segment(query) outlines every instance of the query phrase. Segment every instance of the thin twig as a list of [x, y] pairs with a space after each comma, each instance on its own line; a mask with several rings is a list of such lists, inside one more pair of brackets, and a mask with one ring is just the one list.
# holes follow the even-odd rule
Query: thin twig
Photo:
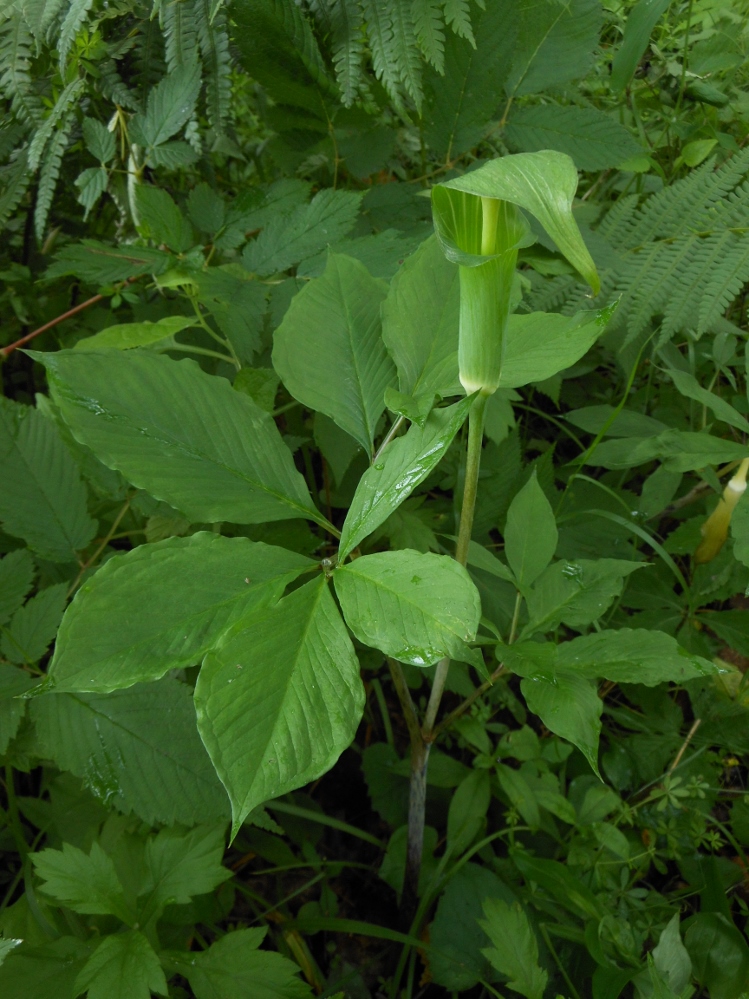
[[489, 689], [490, 689], [505, 670], [504, 664], [500, 664], [496, 670], [490, 675], [489, 679], [485, 681], [468, 697], [442, 720], [430, 733], [430, 738], [433, 742], [442, 732], [448, 728], [471, 707], [473, 703]]
[[92, 556], [82, 565], [78, 574], [68, 591], [67, 598], [70, 598], [77, 588], [84, 574], [97, 560], [114, 536], [120, 523], [130, 507], [131, 499], [129, 496], [125, 503], [119, 512], [109, 531], [100, 544]]
[[693, 723], [688, 733], [677, 754], [667, 772], [667, 776], [671, 775], [681, 761], [681, 759], [698, 729], [701, 724], [702, 718], [697, 718]]
[[404, 415], [399, 415], [392, 425], [373, 457], [372, 462], [376, 462], [384, 450], [396, 435], [405, 420]]

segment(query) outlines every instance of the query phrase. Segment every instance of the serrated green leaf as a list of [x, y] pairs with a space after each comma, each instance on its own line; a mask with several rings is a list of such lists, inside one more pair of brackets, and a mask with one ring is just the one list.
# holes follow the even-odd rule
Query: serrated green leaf
[[572, 672], [559, 670], [555, 672], [553, 680], [526, 677], [521, 680], [521, 690], [530, 710], [537, 715], [549, 730], [577, 746], [589, 762], [595, 773], [599, 776], [598, 759], [598, 748], [601, 724], [602, 703], [594, 683]]
[[180, 822], [187, 825], [228, 818], [228, 802], [199, 737], [189, 687], [175, 680], [167, 679], [108, 694], [52, 694], [36, 697], [30, 703], [30, 713], [36, 725], [41, 755], [81, 778], [89, 789], [106, 804], [126, 813], [133, 812], [149, 824]]
[[399, 390], [409, 395], [431, 394], [445, 397], [462, 393], [458, 376], [458, 336], [459, 290], [458, 267], [445, 258], [436, 236], [432, 236], [422, 244], [416, 252], [406, 260], [394, 278], [382, 307], [383, 339], [397, 367]]
[[294, 591], [275, 606], [256, 615], [236, 637], [206, 657], [194, 692], [200, 732], [216, 769], [231, 798], [235, 833], [248, 813], [258, 805], [309, 782], [327, 771], [354, 737], [364, 705], [364, 693], [355, 652], [325, 581], [319, 578]]
[[8, 627], [3, 630], [0, 647], [5, 658], [18, 665], [36, 663], [44, 654], [55, 636], [65, 607], [68, 584], [62, 583], [50, 586], [39, 592], [16, 611]]
[[64, 618], [48, 674], [48, 683], [59, 691], [109, 691], [160, 678], [171, 669], [197, 664], [230, 628], [247, 615], [279, 600], [287, 583], [315, 563], [301, 555], [244, 538], [226, 538], [206, 531], [184, 538], [172, 538], [155, 544], [143, 545], [123, 555], [114, 556], [81, 587]]
[[135, 202], [139, 229], [143, 235], [157, 244], [164, 244], [176, 253], [184, 252], [194, 245], [195, 240], [190, 223], [186, 220], [173, 200], [165, 190], [157, 187], [142, 184], [137, 186], [135, 194]]
[[2, 965], [5, 959], [14, 949], [20, 945], [23, 941], [19, 939], [7, 938], [0, 938], [0, 965]]
[[366, 555], [337, 568], [334, 573], [335, 588], [346, 622], [358, 640], [400, 661], [418, 666], [430, 666], [447, 656], [456, 660], [471, 661], [471, 655], [465, 644], [475, 639], [481, 612], [478, 592], [465, 569], [450, 557], [407, 550]]
[[36, 554], [51, 561], [71, 562], [76, 560], [76, 552], [86, 547], [95, 535], [97, 524], [88, 514], [86, 490], [74, 460], [60, 438], [53, 422], [32, 408], [0, 397], [0, 519], [7, 534], [23, 538]]
[[310, 204], [297, 208], [287, 217], [273, 216], [257, 238], [246, 246], [243, 255], [243, 263], [248, 270], [262, 277], [282, 271], [336, 242], [348, 233], [355, 223], [362, 195], [356, 192], [337, 191], [325, 189], [317, 193]]
[[183, 512], [193, 522], [218, 522], [252, 523], [301, 517], [326, 522], [314, 507], [305, 484], [272, 419], [245, 395], [234, 391], [226, 379], [205, 374], [193, 360], [176, 361], [149, 352], [69, 351], [35, 355], [47, 368], [52, 396], [77, 439], [90, 447], [105, 464], [121, 471], [130, 481]]
[[490, 898], [483, 902], [484, 920], [477, 921], [494, 945], [481, 951], [496, 969], [508, 978], [507, 987], [530, 999], [542, 999], [548, 979], [548, 973], [540, 968], [538, 961], [539, 955], [538, 944], [527, 916], [518, 902], [510, 905], [502, 899]]
[[15, 737], [26, 710], [26, 700], [20, 696], [35, 684], [30, 674], [18, 668], [8, 665], [0, 665], [0, 754], [4, 754], [11, 739]]
[[195, 61], [178, 66], [160, 81], [149, 93], [145, 113], [136, 117], [132, 123], [141, 133], [146, 145], [152, 147], [157, 147], [176, 134], [189, 119], [193, 113], [201, 85], [201, 76], [200, 65]]
[[75, 185], [80, 189], [77, 200], [85, 207], [84, 221], [90, 211], [107, 188], [108, 184], [108, 174], [104, 167], [86, 168], [75, 180]]
[[63, 844], [62, 850], [46, 849], [31, 856], [38, 876], [44, 880], [40, 890], [76, 912], [87, 914], [112, 914], [131, 926], [135, 915], [128, 908], [122, 887], [111, 859], [102, 849], [98, 843], [94, 842], [88, 854], [68, 843]]
[[186, 904], [195, 896], [209, 893], [233, 875], [222, 863], [225, 846], [225, 826], [198, 826], [186, 834], [174, 829], [164, 829], [147, 840], [145, 852], [145, 880], [139, 896], [139, 918], [144, 922], [161, 912], [167, 904]]
[[305, 405], [330, 417], [371, 455], [378, 420], [385, 407], [384, 390], [395, 378], [395, 371], [381, 336], [380, 305], [386, 295], [387, 285], [373, 278], [361, 263], [344, 255], [330, 254], [324, 275], [308, 283], [293, 300], [274, 337], [273, 364], [290, 393]]
[[190, 219], [199, 231], [210, 234], [218, 233], [224, 225], [226, 214], [226, 206], [221, 196], [206, 183], [201, 183], [192, 189], [189, 195], [187, 205]]
[[106, 936], [99, 945], [78, 975], [75, 985], [75, 997], [87, 990], [88, 999], [151, 999], [152, 991], [165, 997], [168, 991], [166, 980], [157, 956], [145, 936], [136, 929], [125, 932]]
[[298, 965], [277, 953], [257, 949], [267, 930], [261, 928], [237, 930], [227, 933], [211, 945], [208, 949], [197, 954], [170, 955], [180, 973], [187, 978], [197, 999], [235, 999], [240, 995], [251, 995], [255, 999], [311, 999], [311, 988], [297, 977], [300, 971]]
[[21, 548], [6, 555], [0, 560], [0, 626], [4, 625], [19, 608], [32, 585], [34, 573], [34, 565], [30, 552], [26, 549]]
[[22, 996], [26, 999], [58, 999], [72, 995], [75, 980], [90, 951], [90, 947], [83, 941], [75, 937], [65, 936], [39, 947], [23, 947], [9, 954], [0, 968], [0, 989], [5, 996]]
[[45, 279], [50, 280], [68, 275], [74, 275], [89, 283], [96, 285], [110, 284], [146, 274], [158, 275], [169, 267], [173, 259], [168, 253], [154, 248], [142, 247], [118, 247], [95, 240], [84, 239], [63, 249], [45, 272]]
[[105, 164], [115, 157], [116, 150], [116, 140], [114, 132], [110, 131], [103, 123], [95, 119], [87, 117], [83, 119], [82, 129], [87, 149], [101, 164]]
[[532, 152], [548, 149], [554, 149], [569, 155], [580, 170], [595, 171], [617, 166], [643, 153], [642, 147], [625, 127], [605, 113], [594, 108], [544, 104], [521, 108], [513, 113], [505, 131], [509, 147], [521, 152]]
[[432, 411], [423, 429], [414, 424], [404, 436], [391, 442], [381, 457], [363, 475], [358, 485], [343, 527], [339, 550], [339, 561], [343, 560], [363, 539], [385, 521], [438, 464], [465, 420], [473, 398], [469, 397], [449, 407]]
[[535, 471], [524, 487], [517, 493], [509, 507], [504, 535], [506, 556], [510, 567], [517, 581], [518, 588], [524, 590], [534, 582], [551, 561], [557, 546], [558, 534], [554, 514], [550, 504], [539, 484]]

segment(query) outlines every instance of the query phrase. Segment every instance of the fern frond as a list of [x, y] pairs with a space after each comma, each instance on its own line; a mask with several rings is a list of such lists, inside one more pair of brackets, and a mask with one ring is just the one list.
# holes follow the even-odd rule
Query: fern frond
[[475, 41], [471, 23], [469, 0], [443, 0], [446, 21], [451, 27], [455, 34], [465, 38], [475, 47]]
[[33, 92], [30, 71], [33, 43], [33, 39], [25, 20], [20, 12], [13, 10], [7, 18], [0, 23], [0, 66], [2, 70], [0, 77], [0, 90], [10, 101], [14, 113], [22, 121], [34, 121], [40, 117], [41, 103]]
[[29, 185], [32, 175], [28, 169], [27, 156], [27, 149], [25, 148], [17, 153], [15, 159], [0, 171], [0, 229], [5, 227], [10, 217], [17, 208]]
[[158, 22], [154, 20], [142, 20], [139, 25], [139, 30], [134, 48], [134, 59], [137, 69], [137, 84], [140, 95], [140, 103], [145, 104], [149, 93], [163, 77], [165, 69], [163, 37]]
[[60, 69], [63, 70], [71, 47], [78, 32], [85, 20], [95, 0], [72, 0], [62, 21], [57, 45]]
[[30, 143], [28, 154], [29, 167], [32, 171], [36, 170], [47, 143], [57, 125], [66, 114], [84, 88], [84, 81], [80, 78], [76, 78], [63, 89], [49, 114], [36, 131]]
[[104, 60], [99, 65], [100, 74], [99, 87], [103, 96], [109, 99], [115, 104], [132, 111], [140, 110], [140, 105], [136, 95], [131, 92], [121, 78], [114, 59]]
[[198, 46], [194, 7], [191, 0], [172, 0], [161, 6], [159, 14], [164, 37], [166, 68], [170, 71], [181, 65], [195, 61], [198, 56]]
[[70, 113], [50, 139], [40, 170], [34, 218], [34, 227], [37, 240], [42, 243], [52, 202], [59, 177], [63, 156], [69, 141], [69, 135], [75, 119]]
[[48, 30], [65, 5], [65, 0], [23, 0], [23, 15], [32, 33], [37, 41], [41, 41], [47, 34]]
[[410, 95], [419, 108], [421, 104], [422, 94], [419, 53], [411, 10], [410, 0], [393, 0], [386, 4], [373, 0], [362, 0], [375, 73], [387, 90], [397, 109], [403, 111], [403, 91]]
[[364, 76], [363, 64], [364, 56], [364, 35], [362, 11], [358, 0], [330, 0], [330, 14], [333, 62], [344, 105], [350, 107], [361, 92]]
[[699, 334], [709, 330], [714, 323], [728, 308], [749, 280], [749, 237], [745, 236], [740, 237], [728, 232], [725, 248], [720, 261], [713, 271], [708, 282], [699, 308], [697, 330]]
[[212, 23], [210, 19], [210, 0], [194, 0], [195, 20], [200, 51], [203, 61], [206, 89], [206, 109], [209, 122], [216, 131], [221, 132], [229, 116], [231, 104], [231, 60], [228, 33], [224, 11], [218, 11]]
[[412, 0], [389, 0], [392, 10], [393, 40], [393, 54], [400, 78], [406, 91], [410, 95], [419, 111], [423, 100], [421, 60], [412, 13]]
[[418, 43], [425, 57], [434, 67], [438, 73], [444, 74], [444, 54], [445, 36], [443, 11], [439, 0], [412, 0], [412, 15]]

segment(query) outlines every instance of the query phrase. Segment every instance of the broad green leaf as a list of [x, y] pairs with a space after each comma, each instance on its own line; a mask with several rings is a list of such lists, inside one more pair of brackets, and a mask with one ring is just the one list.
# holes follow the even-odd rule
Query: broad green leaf
[[392, 441], [384, 452], [364, 474], [358, 485], [343, 527], [339, 550], [339, 562], [343, 560], [363, 539], [385, 521], [437, 465], [446, 452], [464, 421], [472, 403], [472, 397], [468, 397], [453, 405], [431, 413], [423, 429], [413, 424], [405, 435]]
[[642, 148], [627, 129], [614, 118], [594, 108], [583, 108], [570, 105], [543, 104], [524, 107], [514, 111], [505, 130], [508, 144], [519, 151], [530, 152], [553, 149], [571, 156], [579, 170], [596, 171], [618, 166], [627, 160], [642, 154]]
[[17, 610], [11, 622], [3, 632], [0, 647], [5, 658], [18, 665], [36, 663], [44, 654], [55, 636], [65, 607], [68, 584], [59, 583], [40, 591]]
[[524, 850], [514, 850], [511, 857], [526, 881], [534, 881], [567, 909], [578, 915], [596, 920], [596, 925], [606, 913], [606, 908], [580, 878], [561, 862], [534, 857]]
[[392, 413], [403, 416], [411, 422], [417, 424], [422, 430], [430, 413], [434, 406], [435, 398], [434, 394], [425, 394], [415, 397], [401, 392], [390, 385], [386, 390], [384, 396], [386, 406]]
[[272, 607], [258, 613], [238, 635], [205, 658], [194, 693], [200, 734], [232, 802], [234, 835], [249, 812], [259, 804], [308, 783], [328, 770], [354, 737], [363, 709], [364, 693], [355, 652], [328, 588], [324, 578], [309, 582]]
[[95, 841], [88, 854], [68, 843], [64, 843], [62, 850], [46, 849], [31, 856], [38, 876], [43, 880], [41, 890], [75, 912], [87, 914], [111, 914], [132, 926], [134, 915], [127, 906], [123, 890], [112, 860]]
[[198, 826], [186, 834], [174, 829], [164, 829], [147, 840], [145, 854], [145, 864], [146, 876], [139, 902], [141, 920], [145, 922], [148, 916], [160, 911], [167, 904], [186, 904], [195, 896], [209, 893], [232, 876], [231, 871], [222, 866], [225, 843], [225, 826]]
[[330, 467], [336, 484], [340, 485], [355, 456], [362, 451], [356, 441], [323, 413], [316, 413], [314, 420], [314, 439], [323, 457]]
[[87, 990], [87, 999], [151, 999], [152, 992], [165, 997], [168, 992], [166, 980], [158, 958], [145, 936], [137, 930], [130, 930], [126, 932], [105, 936], [77, 977], [75, 987], [76, 997]]
[[734, 924], [722, 914], [702, 911], [695, 916], [685, 935], [685, 944], [692, 962], [694, 976], [701, 985], [708, 987], [710, 999], [734, 999], [744, 993], [749, 975], [749, 948], [743, 935]]
[[164, 244], [175, 253], [184, 252], [194, 245], [195, 240], [191, 225], [185, 218], [169, 194], [164, 189], [142, 184], [137, 186], [135, 195], [136, 217], [140, 234], [158, 244]]
[[589, 433], [596, 435], [601, 431], [605, 436], [620, 437], [640, 437], [655, 436], [668, 429], [666, 424], [645, 414], [624, 408], [617, 412], [614, 406], [603, 404], [583, 407], [564, 414], [566, 420]]
[[569, 367], [582, 357], [603, 333], [615, 309], [615, 305], [599, 311], [578, 313], [572, 317], [546, 313], [516, 314], [509, 317], [507, 328], [503, 339], [500, 387], [513, 388], [544, 380]]
[[74, 982], [90, 951], [90, 946], [76, 937], [65, 936], [38, 947], [23, 946], [9, 954], [0, 967], [0, 992], [3, 996], [30, 999], [66, 999], [73, 995]]
[[236, 999], [240, 996], [251, 996], [256, 999], [311, 999], [312, 993], [309, 987], [298, 978], [300, 971], [298, 965], [277, 953], [258, 949], [266, 931], [263, 927], [228, 932], [203, 952], [172, 956], [179, 972], [187, 978], [197, 999]]
[[542, 999], [548, 978], [547, 974], [539, 965], [538, 943], [525, 913], [518, 902], [508, 905], [504, 900], [488, 898], [482, 903], [485, 919], [477, 921], [491, 941], [492, 947], [481, 950], [497, 971], [508, 977], [507, 988], [519, 993], [529, 999]]
[[385, 408], [384, 391], [395, 379], [395, 371], [381, 336], [380, 306], [387, 292], [385, 283], [373, 278], [361, 263], [343, 255], [330, 254], [324, 274], [308, 283], [293, 300], [274, 336], [273, 365], [291, 394], [305, 405], [330, 417], [371, 455], [378, 420]]
[[264, 317], [266, 312], [268, 287], [256, 281], [238, 264], [229, 264], [205, 269], [195, 276], [198, 289], [198, 300], [210, 313], [221, 331], [230, 341], [242, 365], [251, 364], [262, 343]]
[[187, 200], [188, 213], [191, 221], [202, 233], [214, 234], [223, 228], [226, 217], [226, 206], [222, 197], [207, 183], [203, 182], [192, 188]]
[[76, 438], [90, 447], [105, 464], [121, 471], [132, 483], [183, 512], [191, 521], [253, 523], [304, 517], [324, 523], [271, 417], [244, 395], [234, 391], [226, 379], [205, 374], [193, 360], [174, 361], [160, 354], [112, 351], [66, 351], [33, 355], [46, 366], [53, 398]]
[[382, 336], [397, 367], [399, 390], [411, 396], [432, 394], [444, 397], [463, 393], [458, 378], [458, 336], [459, 290], [458, 268], [444, 256], [437, 237], [433, 235], [411, 256], [407, 258], [393, 279], [382, 307]]
[[578, 677], [590, 679], [604, 678], [619, 683], [635, 683], [651, 686], [670, 681], [681, 682], [696, 678], [714, 675], [721, 671], [712, 662], [686, 651], [670, 635], [654, 630], [624, 628], [617, 630], [603, 630], [556, 645], [525, 642], [498, 649], [498, 656], [514, 671], [525, 677], [543, 679], [554, 683], [557, 672], [572, 673]]
[[348, 233], [355, 223], [362, 195], [356, 192], [339, 191], [324, 189], [316, 194], [312, 201], [307, 205], [297, 208], [288, 216], [274, 216], [256, 239], [246, 245], [243, 255], [243, 262], [248, 271], [255, 273], [262, 277], [283, 271], [340, 239]]
[[475, 31], [475, 42], [467, 37], [449, 36], [445, 46], [444, 73], [429, 71], [425, 83], [424, 133], [427, 143], [438, 157], [447, 162], [477, 145], [485, 135], [489, 123], [496, 118], [504, 97], [504, 84], [510, 68], [518, 27], [517, 4], [511, 0], [496, 0], [482, 9], [472, 8], [471, 17]]
[[189, 686], [167, 677], [159, 681], [107, 694], [51, 694], [35, 697], [30, 703], [31, 718], [35, 721], [41, 755], [81, 778], [89, 789], [106, 804], [126, 813], [132, 812], [149, 824], [178, 822], [188, 825], [228, 818], [228, 801], [199, 737]]
[[[732, 648], [743, 656], [749, 656], [749, 610], [732, 609], [724, 611], [709, 611], [699, 615], [699, 620]], [[734, 555], [746, 564], [746, 559], [749, 554], [745, 549], [740, 558], [737, 552], [739, 545], [735, 540], [734, 547]], [[731, 527], [733, 531], [736, 511], [734, 511]]]
[[482, 907], [484, 899], [503, 899], [510, 903], [514, 902], [514, 893], [490, 868], [469, 862], [458, 867], [448, 881], [445, 891], [441, 894], [434, 919], [430, 926], [430, 943], [432, 947], [429, 958], [430, 968], [435, 984], [455, 992], [463, 992], [478, 984], [480, 979], [492, 981], [492, 967], [482, 951], [490, 942], [478, 923], [483, 914]]
[[601, 285], [594, 263], [585, 245], [572, 213], [572, 204], [577, 187], [577, 173], [573, 161], [563, 153], [547, 150], [541, 152], [523, 153], [491, 160], [476, 170], [444, 183], [445, 188], [462, 191], [477, 196], [507, 201], [531, 213], [541, 224], [565, 256], [597, 294]]
[[509, 96], [539, 92], [585, 75], [594, 58], [603, 17], [603, 11], [600, 0], [569, 0], [563, 4], [556, 0], [519, 0], [520, 14], [520, 29], [517, 43], [514, 49], [512, 67], [506, 87]]
[[524, 590], [534, 582], [551, 561], [557, 546], [558, 534], [553, 511], [549, 502], [539, 484], [535, 471], [524, 487], [517, 493], [509, 507], [504, 535], [506, 558], [515, 577], [519, 589]]
[[475, 639], [481, 612], [478, 592], [465, 569], [449, 556], [403, 550], [365, 555], [337, 568], [333, 576], [336, 590], [346, 622], [358, 640], [400, 661], [418, 666], [430, 666], [447, 656], [460, 661], [472, 661], [471, 651], [465, 645]]
[[21, 697], [34, 683], [32, 676], [26, 672], [11, 665], [0, 665], [0, 755], [5, 753], [11, 739], [15, 737], [22, 719], [25, 713], [27, 701]]
[[[498, 558], [481, 545], [472, 540], [469, 545], [468, 560], [468, 564], [476, 568], [480, 569], [508, 582], [514, 582], [514, 577], [512, 571]], [[453, 536], [450, 540], [457, 541]]]
[[83, 205], [86, 210], [84, 214], [84, 221], [86, 220], [90, 211], [107, 188], [109, 177], [105, 167], [94, 167], [83, 170], [74, 181], [79, 190], [77, 197], [78, 202]]
[[155, 147], [165, 142], [177, 133], [192, 115], [201, 85], [201, 70], [197, 61], [189, 61], [170, 71], [156, 86], [149, 90], [146, 111], [133, 119], [131, 127], [135, 127], [147, 146]]
[[491, 800], [491, 783], [488, 770], [473, 770], [456, 789], [452, 796], [448, 812], [447, 833], [447, 849], [455, 859], [471, 846], [476, 837], [485, 828], [487, 811]]
[[611, 86], [614, 91], [621, 92], [629, 84], [648, 45], [652, 31], [660, 18], [669, 7], [671, 0], [639, 0], [629, 12], [621, 45], [614, 55], [611, 71]]
[[259, 407], [267, 412], [272, 413], [275, 407], [275, 401], [281, 379], [272, 368], [254, 368], [245, 366], [240, 369], [233, 383], [233, 388], [250, 396]]
[[151, 345], [195, 325], [194, 318], [182, 316], [165, 317], [155, 322], [149, 321], [116, 325], [109, 327], [90, 337], [79, 340], [73, 349], [82, 350], [109, 348], [121, 350]]
[[76, 552], [86, 547], [95, 535], [97, 524], [88, 514], [86, 490], [75, 462], [60, 437], [53, 422], [34, 409], [0, 397], [0, 516], [5, 532], [24, 539], [35, 553], [50, 561], [71, 562], [76, 561]]
[[118, 247], [95, 240], [85, 239], [65, 246], [45, 272], [45, 279], [74, 275], [95, 286], [123, 281], [128, 278], [150, 274], [157, 275], [163, 273], [173, 262], [173, 257], [166, 252], [153, 248], [128, 246]]
[[661, 933], [657, 944], [652, 951], [656, 969], [665, 977], [672, 991], [678, 995], [682, 993], [691, 980], [692, 963], [680, 935], [680, 916], [677, 912], [669, 922]]
[[34, 572], [34, 564], [30, 552], [26, 549], [18, 549], [4, 556], [0, 561], [0, 626], [6, 623], [20, 607], [33, 582]]
[[622, 594], [625, 577], [648, 564], [615, 559], [602, 558], [593, 560], [560, 561], [550, 566], [542, 573], [526, 596], [529, 618], [529, 622], [521, 632], [520, 639], [532, 636], [535, 632], [551, 632], [561, 623], [573, 628], [580, 629], [598, 619], [616, 598]]
[[602, 442], [586, 459], [586, 463], [612, 469], [625, 469], [657, 459], [662, 460], [668, 471], [684, 472], [741, 459], [747, 456], [747, 447], [742, 443], [717, 437], [705, 432], [689, 432], [671, 428], [654, 436], [628, 438]]
[[553, 680], [526, 677], [521, 680], [521, 690], [530, 710], [537, 715], [549, 730], [577, 746], [586, 758], [595, 772], [599, 775], [598, 762], [598, 746], [601, 729], [602, 702], [598, 695], [595, 684], [575, 674], [569, 670], [555, 672]]
[[50, 685], [59, 691], [109, 691], [161, 677], [169, 670], [196, 664], [237, 621], [262, 607], [277, 601], [290, 581], [314, 563], [304, 556], [243, 538], [226, 538], [207, 531], [184, 538], [171, 538], [155, 544], [142, 545], [125, 554], [114, 556], [81, 586], [63, 620], [48, 675]]
[[93, 118], [87, 117], [83, 119], [82, 130], [87, 149], [102, 165], [114, 158], [116, 151], [116, 135], [108, 129], [105, 124]]
[[749, 432], [749, 421], [743, 416], [729, 403], [709, 390], [702, 387], [694, 377], [687, 372], [671, 367], [668, 372], [679, 392], [686, 397], [695, 400], [712, 411], [717, 419], [735, 427], [745, 433]]

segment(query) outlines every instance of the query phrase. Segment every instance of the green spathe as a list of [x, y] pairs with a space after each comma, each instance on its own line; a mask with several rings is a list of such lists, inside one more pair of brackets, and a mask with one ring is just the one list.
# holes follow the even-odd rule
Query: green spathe
[[459, 358], [460, 381], [467, 393], [478, 391], [489, 396], [499, 387], [504, 336], [512, 304], [512, 285], [519, 249], [534, 241], [521, 209], [533, 214], [596, 294], [600, 288], [597, 272], [572, 214], [572, 203], [577, 186], [577, 173], [573, 162], [566, 154], [547, 150], [535, 153], [520, 154], [491, 161], [475, 171], [432, 188], [434, 226], [446, 257], [460, 265], [461, 300], [460, 305]]

